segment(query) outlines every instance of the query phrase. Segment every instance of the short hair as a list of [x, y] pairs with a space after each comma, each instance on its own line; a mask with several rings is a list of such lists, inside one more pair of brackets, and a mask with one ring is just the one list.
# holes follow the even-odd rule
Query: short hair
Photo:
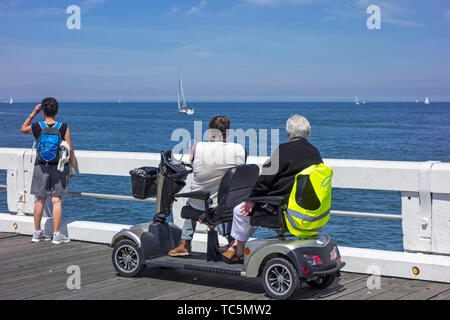
[[220, 132], [223, 141], [227, 141], [226, 140], [230, 126], [230, 120], [225, 116], [217, 116], [213, 118], [212, 118], [209, 123], [209, 129]]
[[58, 113], [58, 103], [56, 99], [51, 97], [46, 97], [48, 98], [44, 98], [41, 103], [41, 107], [46, 116], [53, 117]]
[[286, 129], [288, 136], [290, 139], [297, 138], [302, 138], [304, 139], [310, 136], [311, 130], [310, 124], [308, 120], [304, 117], [300, 115], [293, 115], [287, 120], [286, 125]]

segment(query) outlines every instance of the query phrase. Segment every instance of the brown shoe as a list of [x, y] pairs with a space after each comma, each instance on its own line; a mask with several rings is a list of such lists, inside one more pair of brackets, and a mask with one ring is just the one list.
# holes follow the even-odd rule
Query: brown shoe
[[169, 255], [174, 257], [177, 256], [186, 256], [191, 254], [191, 242], [183, 239], [181, 239], [179, 246], [169, 251]]

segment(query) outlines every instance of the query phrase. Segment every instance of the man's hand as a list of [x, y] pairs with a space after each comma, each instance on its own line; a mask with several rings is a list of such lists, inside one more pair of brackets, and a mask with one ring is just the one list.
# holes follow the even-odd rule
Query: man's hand
[[25, 134], [32, 134], [32, 128], [31, 123], [33, 119], [40, 111], [41, 104], [37, 104], [39, 105], [36, 105], [31, 113], [28, 117], [24, 122], [21, 128], [21, 132]]
[[67, 177], [72, 178], [73, 178], [75, 173], [74, 166], [71, 164], [69, 164], [69, 176]]
[[30, 117], [31, 118], [32, 118], [36, 117], [39, 113], [40, 111], [41, 113], [41, 105], [40, 103], [34, 107], [33, 112], [31, 112]]
[[35, 115], [39, 114], [40, 110], [41, 110], [40, 107], [41, 109], [41, 104], [39, 104], [35, 106], [33, 111], [32, 114], [33, 116], [37, 116]]
[[241, 214], [244, 216], [248, 216], [248, 214], [250, 214], [252, 210], [255, 205], [255, 202], [249, 201], [248, 202], [244, 202], [242, 206], [241, 207]]

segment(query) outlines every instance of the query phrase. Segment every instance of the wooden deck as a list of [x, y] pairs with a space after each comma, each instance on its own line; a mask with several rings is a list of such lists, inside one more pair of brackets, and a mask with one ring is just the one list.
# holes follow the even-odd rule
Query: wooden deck
[[[0, 300], [11, 299], [115, 299], [132, 299], [209, 300], [253, 300], [270, 299], [265, 295], [260, 279], [253, 279], [183, 270], [175, 270], [156, 267], [148, 267], [144, 276], [136, 278], [124, 278], [116, 275], [111, 262], [111, 248], [105, 245], [73, 241], [67, 244], [54, 245], [50, 242], [30, 243], [31, 237], [8, 233], [0, 233]], [[357, 299], [380, 299], [384, 300], [399, 299], [415, 300], [432, 299], [450, 300], [450, 284], [383, 277], [381, 281], [381, 289], [369, 290], [366, 285], [368, 276], [363, 274], [343, 273], [341, 279], [326, 290], [313, 290], [306, 286], [300, 288], [293, 299], [323, 299], [327, 300], [338, 299], [350, 300]], [[69, 265], [78, 265], [81, 270], [81, 290], [67, 290], [66, 283], [69, 276], [66, 272]]]

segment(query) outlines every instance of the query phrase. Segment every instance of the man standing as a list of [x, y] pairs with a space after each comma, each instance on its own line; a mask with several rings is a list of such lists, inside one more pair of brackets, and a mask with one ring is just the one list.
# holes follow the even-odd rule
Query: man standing
[[[37, 143], [38, 150], [35, 162], [31, 187], [31, 193], [37, 197], [34, 209], [34, 222], [35, 230], [32, 237], [32, 242], [39, 242], [42, 240], [48, 240], [41, 228], [41, 222], [43, 213], [43, 209], [47, 198], [52, 198], [53, 212], [52, 211], [54, 231], [52, 243], [57, 244], [69, 242], [69, 238], [60, 232], [60, 224], [62, 217], [62, 196], [68, 193], [68, 178], [73, 177], [68, 164], [61, 166], [62, 171], [58, 170], [59, 151], [61, 141], [65, 141], [70, 149], [70, 156], [69, 161], [72, 168], [75, 168], [75, 157], [69, 128], [67, 124], [63, 122], [56, 122], [55, 117], [58, 112], [58, 102], [53, 98], [44, 98], [41, 103], [37, 105], [21, 127], [21, 132], [25, 134], [33, 135]], [[31, 123], [33, 119], [42, 109], [45, 121]]]

